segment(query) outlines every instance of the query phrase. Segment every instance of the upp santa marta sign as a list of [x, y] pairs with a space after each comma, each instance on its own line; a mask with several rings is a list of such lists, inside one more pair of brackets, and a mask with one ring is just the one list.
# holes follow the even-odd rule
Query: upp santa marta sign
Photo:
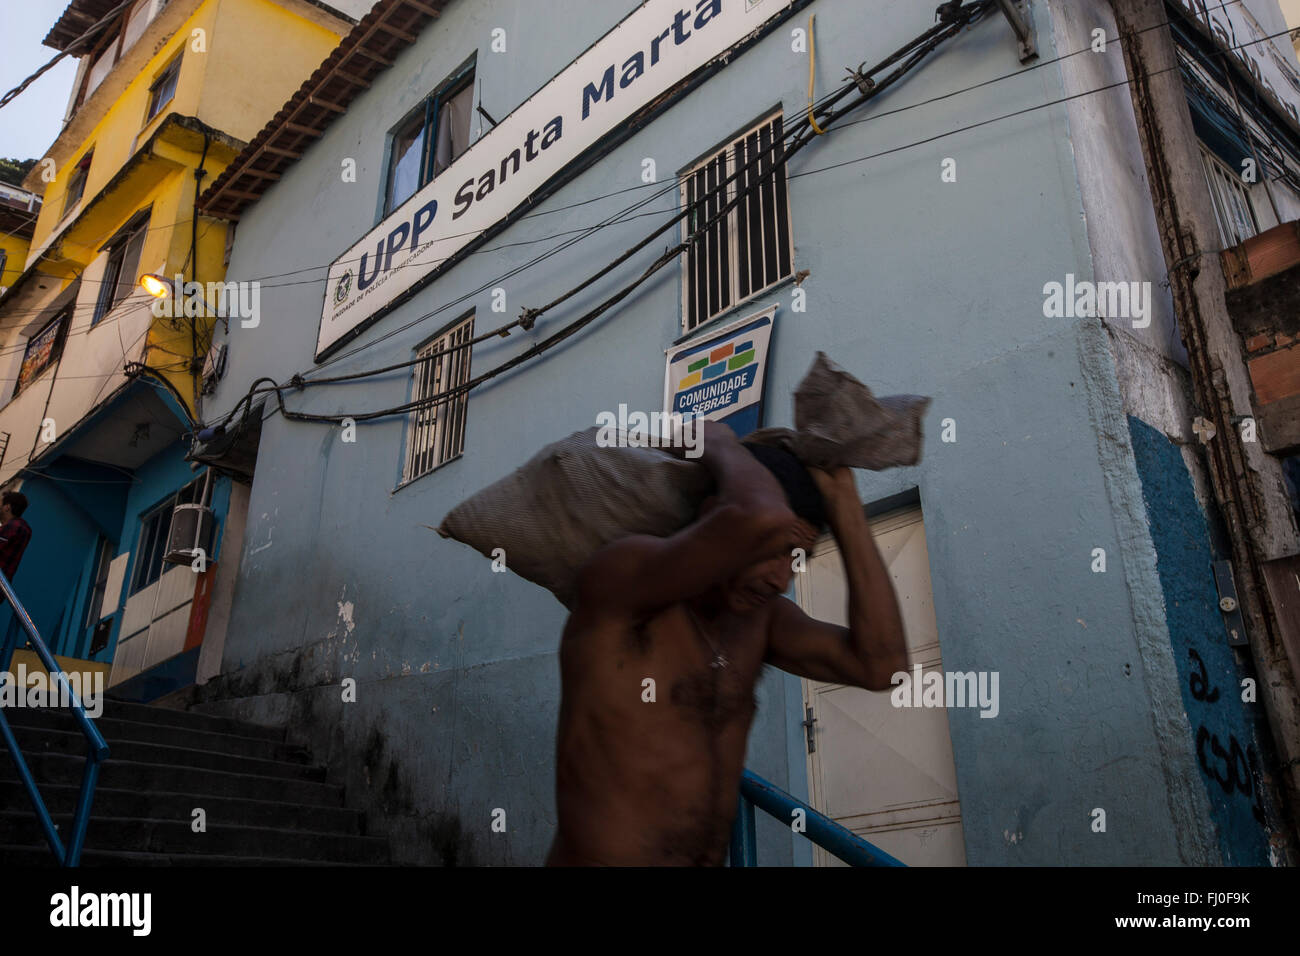
[[508, 216], [553, 177], [622, 124], [685, 79], [701, 71], [739, 44], [793, 11], [794, 0], [647, 0], [490, 131], [474, 142], [458, 159], [334, 261], [329, 270], [315, 357], [320, 362], [430, 277], [445, 261]]

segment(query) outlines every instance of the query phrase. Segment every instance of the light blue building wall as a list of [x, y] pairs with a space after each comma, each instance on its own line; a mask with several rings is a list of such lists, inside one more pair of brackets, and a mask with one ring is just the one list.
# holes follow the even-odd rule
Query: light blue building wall
[[[790, 394], [819, 349], [880, 393], [932, 395], [921, 464], [857, 477], [864, 502], [919, 489], [945, 669], [1000, 671], [1000, 716], [988, 721], [971, 708], [948, 711], [968, 864], [1180, 864], [1221, 860], [1167, 637], [1150, 534], [1114, 362], [1100, 318], [1044, 318], [1044, 283], [1093, 277], [1072, 137], [1101, 133], [1070, 126], [1060, 71], [1053, 63], [956, 96], [945, 95], [1020, 70], [1011, 29], [993, 16], [942, 48], [921, 70], [799, 152], [788, 168], [796, 270], [806, 270], [807, 311], [795, 313], [789, 280], [722, 318], [725, 323], [777, 302], [765, 424], [791, 425]], [[475, 390], [469, 398], [464, 456], [399, 488], [406, 424], [400, 415], [357, 424], [353, 443], [335, 426], [286, 421], [267, 404], [221, 678], [206, 687], [204, 708], [290, 724], [413, 862], [538, 864], [554, 836], [553, 762], [562, 607], [548, 594], [431, 531], [452, 506], [607, 409], [661, 407], [665, 349], [681, 335], [681, 273], [674, 264], [564, 345]], [[209, 423], [231, 409], [257, 379], [311, 371], [324, 289], [322, 268], [375, 225], [391, 128], [473, 55], [477, 101], [499, 121], [637, 6], [632, 2], [454, 2], [240, 220], [227, 278], [262, 281], [262, 322], [254, 329], [231, 322], [227, 374], [203, 410]], [[329, 367], [332, 375], [409, 361], [420, 344], [472, 309], [479, 334], [563, 293], [663, 222], [656, 214], [609, 226], [561, 250], [567, 239], [645, 196], [779, 106], [790, 124], [806, 109], [809, 56], [792, 50], [792, 30], [816, 13], [816, 84], [819, 96], [841, 83], [846, 65], [875, 62], [934, 23], [933, 4], [820, 0], [808, 5], [361, 336], [362, 352]], [[799, 680], [773, 671], [762, 682], [747, 766], [800, 796], [807, 796]], [[632, 279], [678, 238], [674, 231], [525, 331], [474, 347], [475, 376], [518, 354]], [[410, 400], [406, 369], [334, 387], [284, 391], [289, 408], [323, 414], [359, 414]], [[808, 862], [807, 846], [778, 823], [761, 820], [759, 858], [765, 865]], [[1033, 3], [1036, 35], [1044, 59], [1056, 56], [1049, 7]], [[676, 211], [672, 189], [639, 212]], [[1105, 574], [1091, 571], [1094, 548], [1113, 556]], [[654, 159], [659, 184], [641, 184], [644, 159]], [[507, 833], [491, 831], [494, 808], [507, 810]], [[947, 136], [940, 133], [1023, 110], [1029, 111]], [[508, 51], [493, 53], [491, 32], [504, 28]], [[356, 679], [356, 702], [342, 702], [343, 679]], [[1107, 808], [1106, 832], [1091, 827], [1095, 807]], [[956, 181], [942, 180], [944, 160], [956, 160]], [[506, 311], [492, 311], [495, 288], [504, 290]], [[356, 160], [356, 182], [340, 175], [347, 159]], [[940, 440], [947, 419], [956, 440]]]

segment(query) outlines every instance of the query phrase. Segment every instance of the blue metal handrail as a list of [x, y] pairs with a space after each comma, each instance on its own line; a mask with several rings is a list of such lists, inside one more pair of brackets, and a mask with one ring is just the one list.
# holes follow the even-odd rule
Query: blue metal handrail
[[902, 866], [906, 865], [764, 779], [746, 769], [742, 774], [740, 790], [739, 811], [733, 826], [730, 850], [731, 866], [757, 867], [754, 806], [786, 824], [792, 823], [795, 810], [803, 811], [807, 838], [851, 866]]
[[[87, 760], [83, 775], [69, 843], [65, 848], [2, 708], [0, 708], [0, 732], [16, 762], [24, 786], [32, 802], [46, 839], [57, 861], [68, 868], [79, 864], [100, 764], [109, 756], [109, 749], [101, 734], [88, 717], [79, 698], [74, 694], [66, 676], [39, 635], [29, 614], [19, 601], [7, 577], [0, 570], [0, 588], [26, 633], [29, 641], [53, 681], [57, 679], [66, 691], [74, 716], [88, 744]], [[16, 644], [17, 629], [10, 626], [0, 651], [0, 672], [9, 671]]]

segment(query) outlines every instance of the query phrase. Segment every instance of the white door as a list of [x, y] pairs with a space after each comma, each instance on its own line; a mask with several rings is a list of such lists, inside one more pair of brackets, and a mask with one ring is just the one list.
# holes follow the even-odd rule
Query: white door
[[[803, 679], [804, 707], [813, 710], [813, 751], [807, 755], [811, 806], [908, 865], [966, 865], [954, 764], [946, 710], [941, 707], [893, 707], [888, 690], [877, 692]], [[892, 580], [905, 627], [910, 667], [920, 663], [925, 673], [942, 668], [922, 514], [918, 508], [881, 516], [871, 521], [874, 538]], [[841, 557], [833, 537], [827, 535], [815, 546], [806, 572], [796, 575], [796, 598], [806, 614], [828, 622], [847, 625], [847, 587]], [[815, 865], [844, 865], [837, 859], [814, 845]]]

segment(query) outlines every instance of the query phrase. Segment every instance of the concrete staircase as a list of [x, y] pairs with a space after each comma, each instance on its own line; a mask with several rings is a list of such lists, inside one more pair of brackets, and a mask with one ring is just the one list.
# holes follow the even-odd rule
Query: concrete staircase
[[[343, 787], [325, 782], [326, 768], [313, 764], [308, 750], [284, 742], [284, 731], [214, 716], [109, 700], [96, 724], [111, 749], [96, 786], [81, 865], [382, 865], [391, 862], [387, 840], [365, 835], [362, 812], [345, 808]], [[5, 713], [61, 835], [70, 834], [87, 745], [69, 713], [55, 709], [6, 708]], [[55, 865], [9, 751], [0, 744], [0, 866]], [[206, 832], [194, 832], [192, 825], [197, 807], [206, 811]]]

